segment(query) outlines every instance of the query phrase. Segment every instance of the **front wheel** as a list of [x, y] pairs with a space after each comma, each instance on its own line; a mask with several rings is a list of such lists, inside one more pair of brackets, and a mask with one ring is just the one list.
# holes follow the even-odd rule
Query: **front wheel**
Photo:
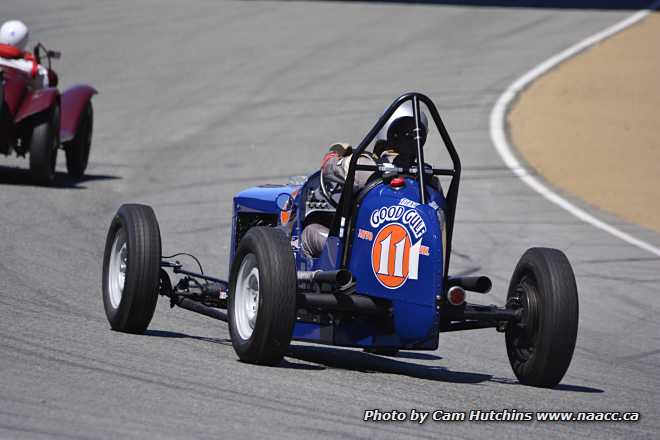
[[546, 248], [531, 248], [526, 251], [515, 268], [508, 291], [508, 306], [521, 309], [521, 322], [508, 325], [505, 336], [507, 351], [512, 368], [519, 381], [523, 384], [542, 387], [553, 387], [561, 381], [571, 362], [577, 336], [578, 322], [578, 298], [576, 282], [572, 268], [565, 254], [558, 250]]
[[112, 329], [123, 332], [141, 334], [146, 330], [153, 316], [158, 296], [160, 274], [161, 240], [158, 222], [151, 207], [137, 204], [127, 204], [121, 206], [112, 222], [107, 236], [104, 255], [102, 289], [105, 312]]
[[52, 185], [55, 179], [55, 170], [59, 145], [60, 113], [59, 106], [55, 105], [51, 110], [37, 116], [30, 138], [29, 146], [30, 156], [30, 170], [35, 181], [41, 185]]
[[269, 365], [276, 365], [281, 361], [290, 343], [296, 316], [296, 269], [295, 262], [289, 241], [283, 232], [269, 227], [253, 227], [243, 237], [235, 255], [230, 272], [230, 292], [228, 304], [229, 330], [233, 346], [241, 361], [251, 363]]

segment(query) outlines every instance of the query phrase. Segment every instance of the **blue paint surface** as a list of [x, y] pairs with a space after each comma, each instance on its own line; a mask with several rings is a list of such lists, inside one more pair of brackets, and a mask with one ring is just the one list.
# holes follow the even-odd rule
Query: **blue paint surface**
[[[443, 290], [443, 252], [440, 211], [445, 210], [445, 200], [441, 192], [428, 185], [428, 204], [420, 205], [418, 187], [415, 179], [406, 176], [403, 187], [394, 188], [386, 184], [379, 185], [369, 191], [359, 202], [352, 225], [347, 225], [345, 239], [330, 236], [319, 259], [301, 255], [299, 239], [304, 219], [305, 194], [308, 185], [319, 177], [317, 173], [310, 176], [304, 186], [274, 185], [250, 188], [237, 194], [234, 199], [234, 219], [231, 238], [235, 238], [236, 216], [243, 213], [281, 214], [275, 200], [281, 193], [290, 194], [294, 199], [291, 229], [292, 246], [298, 270], [329, 270], [339, 268], [344, 247], [351, 246], [347, 266], [357, 282], [356, 293], [389, 300], [392, 305], [392, 318], [377, 321], [372, 318], [338, 319], [327, 325], [333, 326], [322, 331], [322, 325], [298, 321], [294, 328], [293, 339], [361, 347], [389, 347], [430, 349], [437, 348], [439, 317], [435, 299]], [[380, 230], [394, 223], [400, 224], [407, 231], [410, 245], [419, 245], [417, 257], [417, 277], [408, 276], [397, 288], [389, 288], [379, 281], [375, 260], [374, 242]], [[396, 246], [390, 245], [391, 252], [396, 252]], [[406, 261], [410, 264], [411, 253]]]

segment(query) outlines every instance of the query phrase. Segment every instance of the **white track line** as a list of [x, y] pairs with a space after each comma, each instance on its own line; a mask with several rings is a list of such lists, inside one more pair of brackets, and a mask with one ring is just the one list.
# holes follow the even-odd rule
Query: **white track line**
[[529, 173], [516, 157], [506, 134], [506, 114], [510, 105], [520, 92], [533, 81], [562, 62], [595, 44], [615, 34], [645, 18], [650, 12], [660, 6], [660, 0], [657, 0], [645, 9], [639, 11], [627, 18], [581, 41], [548, 59], [527, 72], [511, 84], [498, 99], [490, 114], [490, 133], [492, 141], [497, 151], [511, 171], [525, 183], [544, 197], [572, 214], [581, 220], [590, 224], [608, 233], [655, 255], [660, 257], [660, 248], [635, 237], [595, 217], [554, 192], [538, 179]]

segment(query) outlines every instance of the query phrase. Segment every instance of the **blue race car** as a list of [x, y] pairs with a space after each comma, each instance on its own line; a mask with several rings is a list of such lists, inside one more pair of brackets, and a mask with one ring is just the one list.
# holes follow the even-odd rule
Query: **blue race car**
[[[577, 335], [578, 303], [576, 282], [569, 261], [560, 250], [533, 247], [525, 252], [514, 270], [504, 308], [466, 303], [466, 291], [486, 294], [492, 285], [486, 276], [449, 276], [452, 236], [461, 169], [460, 159], [433, 102], [423, 94], [409, 93], [395, 99], [348, 158], [343, 182], [329, 181], [321, 171], [286, 185], [263, 185], [243, 191], [234, 196], [229, 281], [187, 269], [174, 256], [162, 257], [159, 225], [151, 207], [131, 204], [121, 206], [112, 222], [107, 236], [103, 268], [103, 297], [106, 314], [113, 330], [140, 334], [148, 328], [159, 294], [169, 298], [171, 304], [228, 322], [233, 347], [241, 361], [272, 366], [281, 362], [292, 340], [359, 348], [378, 354], [393, 354], [400, 350], [436, 350], [441, 332], [489, 328], [505, 333], [506, 349], [514, 372], [521, 383], [551, 388], [560, 382], [571, 361]], [[452, 168], [435, 168], [423, 161], [428, 125], [423, 106], [431, 116], [452, 162]], [[398, 143], [406, 138], [408, 149], [389, 161], [377, 156], [370, 164], [359, 159], [380, 142]], [[307, 252], [302, 242], [307, 227], [325, 230], [318, 252]], [[406, 124], [392, 124], [392, 118], [406, 106], [411, 110]], [[440, 183], [440, 177], [449, 181], [446, 194]], [[386, 139], [376, 139], [385, 127]], [[355, 182], [367, 174], [359, 186]]]

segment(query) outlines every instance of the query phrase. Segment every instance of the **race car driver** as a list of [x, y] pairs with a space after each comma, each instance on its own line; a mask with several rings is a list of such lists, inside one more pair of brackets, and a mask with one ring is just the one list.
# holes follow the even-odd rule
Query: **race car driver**
[[[49, 79], [48, 70], [36, 62], [33, 55], [24, 51], [29, 39], [29, 30], [23, 22], [16, 20], [11, 20], [5, 22], [0, 28], [0, 45], [6, 45], [5, 49], [0, 46], [0, 66], [5, 66], [14, 68], [28, 73], [32, 79], [30, 85], [35, 89], [49, 86]], [[3, 57], [3, 49], [18, 55], [10, 58]]]
[[[378, 160], [391, 163], [397, 166], [408, 168], [412, 165], [416, 157], [417, 144], [414, 135], [415, 125], [412, 102], [408, 100], [396, 110], [376, 136], [373, 153], [363, 153], [358, 160], [358, 164], [376, 164]], [[348, 144], [339, 143], [331, 145], [329, 152], [323, 158], [321, 166], [321, 173], [324, 180], [343, 186], [352, 156], [352, 149]], [[301, 236], [301, 248], [306, 255], [317, 258], [321, 253], [329, 232], [326, 226], [316, 223], [311, 223], [303, 229]], [[355, 171], [353, 191], [357, 192], [365, 186], [372, 172], [368, 171]], [[422, 147], [425, 142], [428, 129], [428, 120], [423, 111], [420, 113], [421, 143]]]

